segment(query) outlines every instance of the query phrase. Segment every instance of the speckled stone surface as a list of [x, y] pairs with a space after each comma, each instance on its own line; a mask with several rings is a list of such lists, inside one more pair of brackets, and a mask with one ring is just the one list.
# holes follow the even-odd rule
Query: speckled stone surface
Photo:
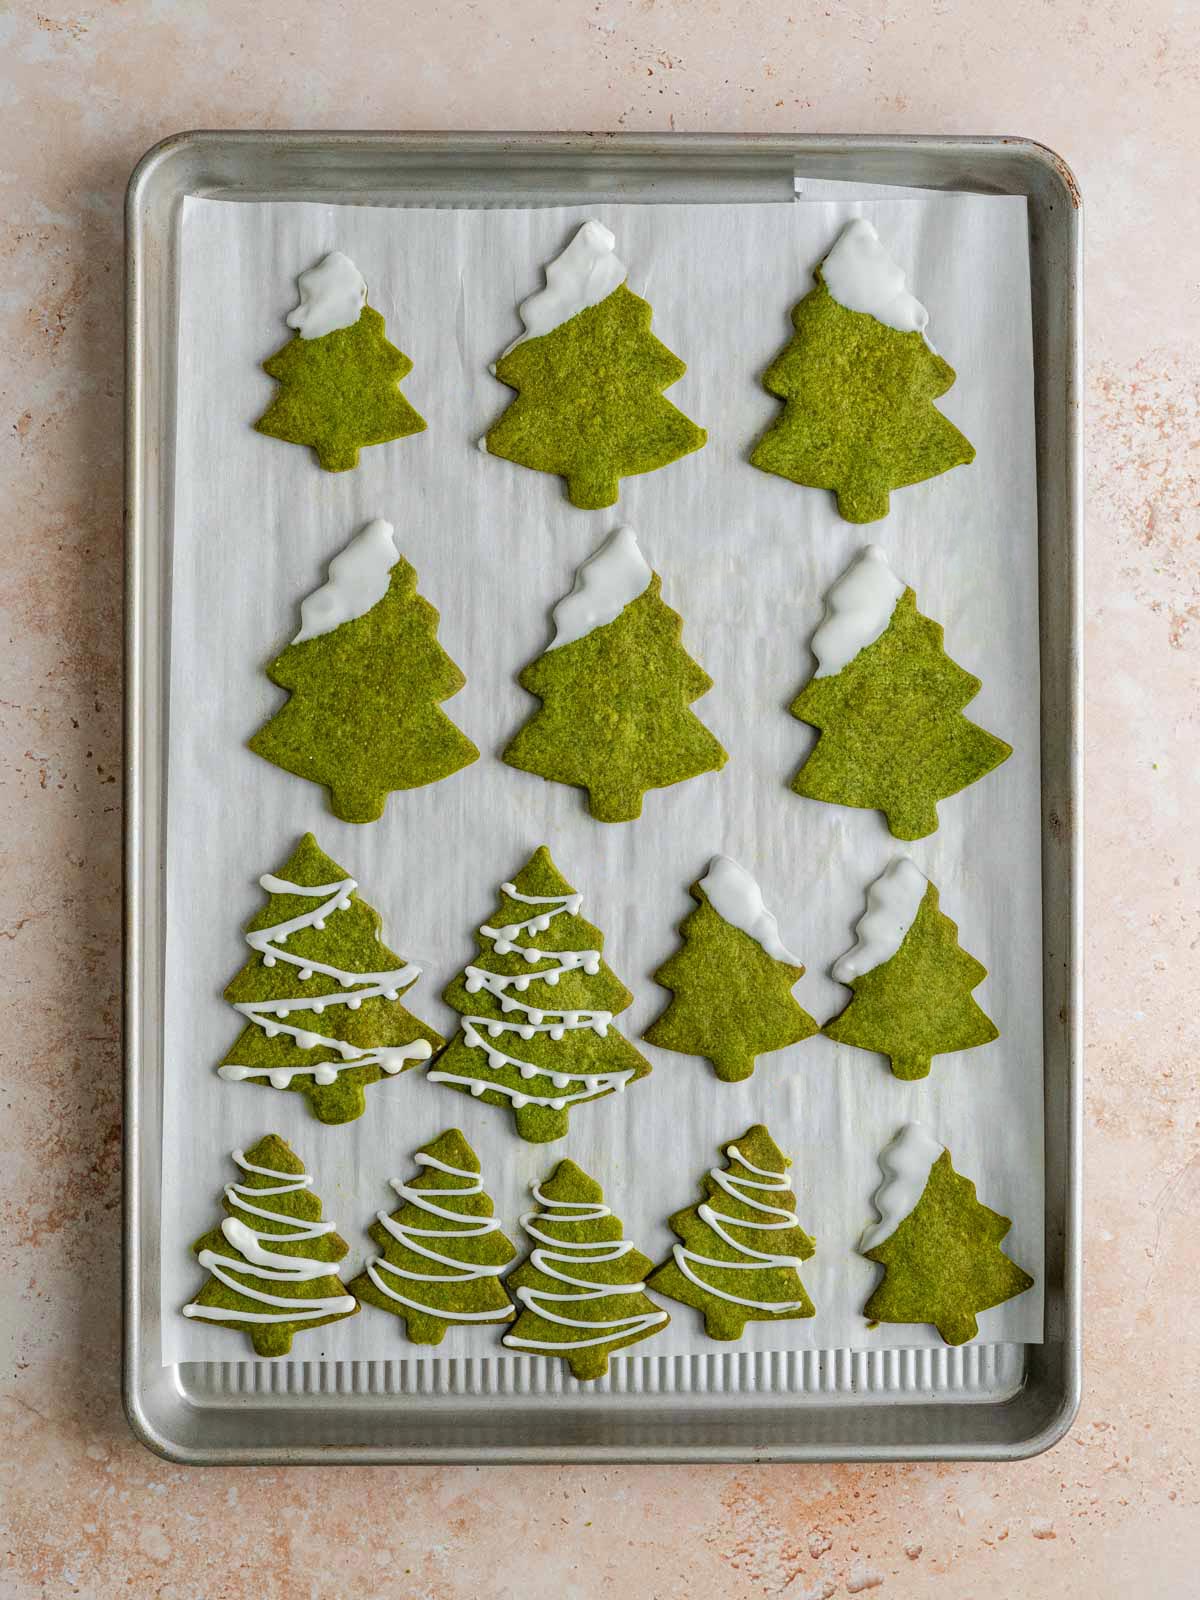
[[[1200, 582], [1200, 208], [1193, 203], [1200, 116], [1200, 8], [1175, 1], [1047, 0], [776, 4], [758, 0], [561, 0], [329, 5], [221, 0], [44, 0], [0, 9], [4, 289], [0, 302], [5, 500], [0, 683], [3, 1007], [0, 1474], [0, 1597], [153, 1595], [158, 1600], [296, 1600], [357, 1593], [378, 1600], [654, 1596], [661, 1600], [822, 1600], [863, 1593], [943, 1600], [1196, 1595], [1200, 1554], [1196, 1451], [1200, 1180], [1197, 1055]], [[1088, 548], [1089, 849], [1087, 1395], [1077, 1427], [1053, 1453], [1023, 1465], [752, 1469], [191, 1471], [162, 1464], [131, 1440], [119, 1409], [119, 1093], [122, 185], [147, 145], [181, 127], [269, 126], [1016, 133], [1044, 140], [1071, 162], [1089, 203]]]

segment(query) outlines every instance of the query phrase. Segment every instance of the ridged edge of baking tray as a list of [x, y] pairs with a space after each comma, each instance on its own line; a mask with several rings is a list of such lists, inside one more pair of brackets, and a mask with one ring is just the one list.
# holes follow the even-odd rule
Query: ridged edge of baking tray
[[[1080, 193], [1072, 173], [1059, 156], [1028, 139], [841, 136], [194, 132], [164, 140], [138, 163], [127, 192], [125, 1043], [125, 1410], [135, 1434], [157, 1454], [186, 1463], [687, 1461], [1022, 1458], [1050, 1447], [1068, 1430], [1079, 1406], [1081, 1361], [1081, 580], [1082, 538]], [[795, 176], [1027, 195], [1029, 202], [1036, 386], [1042, 687], [1044, 1024], [1046, 1123], [1046, 1343], [966, 1347], [960, 1350], [743, 1352], [688, 1358], [644, 1357], [615, 1362], [610, 1380], [588, 1389], [534, 1362], [524, 1374], [477, 1357], [449, 1362], [436, 1379], [417, 1362], [296, 1363], [276, 1370], [252, 1363], [158, 1364], [158, 1228], [161, 1170], [161, 938], [167, 550], [173, 438], [170, 407], [175, 341], [174, 215], [184, 194], [466, 205], [495, 203], [497, 177], [513, 187], [514, 203], [784, 199]]]

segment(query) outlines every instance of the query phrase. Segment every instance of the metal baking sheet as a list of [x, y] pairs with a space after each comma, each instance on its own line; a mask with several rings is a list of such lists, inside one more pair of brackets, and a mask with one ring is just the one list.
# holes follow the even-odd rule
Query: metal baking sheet
[[[461, 1426], [479, 1434], [481, 1456], [785, 1456], [855, 1454], [987, 1453], [986, 1413], [1010, 1409], [1030, 1390], [1031, 1374], [1045, 1362], [1046, 1346], [982, 1346], [966, 1351], [757, 1351], [730, 1355], [648, 1356], [615, 1364], [613, 1380], [601, 1391], [583, 1393], [532, 1361], [511, 1371], [488, 1357], [453, 1360], [424, 1375], [414, 1361], [308, 1362], [256, 1373], [253, 1363], [180, 1362], [169, 1368], [194, 1414], [198, 1409], [225, 1439], [179, 1440], [152, 1427], [144, 1409], [152, 1320], [147, 1279], [142, 1306], [141, 1381], [130, 1394], [131, 1411], [162, 1448], [190, 1459], [280, 1458], [269, 1442], [277, 1426], [289, 1459], [389, 1459], [481, 1458], [454, 1437]], [[359, 149], [358, 185], [343, 168], [337, 198], [405, 203], [505, 204], [634, 201], [786, 199], [797, 172], [822, 175], [813, 141], [673, 141], [656, 153], [645, 141], [499, 141], [424, 139], [274, 139], [258, 142], [258, 160], [248, 158], [257, 136], [187, 137], [173, 148], [209, 156], [242, 150], [248, 181], [234, 188], [192, 172], [188, 182], [156, 186], [169, 214], [165, 236], [154, 241], [171, 273], [159, 312], [170, 315], [176, 302], [174, 214], [182, 194], [327, 199], [325, 162]], [[871, 1394], [867, 1410], [887, 1409], [890, 1446], [867, 1439], [840, 1449], [821, 1438], [817, 1412], [848, 1385]], [[983, 185], [946, 176], [954, 188], [1004, 189], [1029, 195], [1036, 297], [1041, 228], [1031, 177], [1053, 164], [1024, 145], [1025, 183]], [[1047, 1337], [1055, 1343], [1054, 1234], [1063, 1195], [1052, 1195], [1053, 1136], [1047, 1123]], [[1043, 480], [1040, 513], [1043, 648], [1056, 657], [1073, 630], [1061, 617], [1048, 628], [1046, 610], [1046, 486]], [[251, 173], [282, 149], [307, 169], [307, 182], [258, 183]], [[173, 392], [169, 371], [160, 372], [158, 442], [169, 438]], [[1035, 315], [1039, 382], [1039, 476], [1046, 477], [1042, 339]], [[737, 1439], [719, 1419], [722, 1401], [756, 1417]], [[1052, 1056], [1049, 1030], [1044, 1032], [1049, 1108], [1058, 1074], [1072, 1065]], [[547, 1419], [500, 1420], [508, 1409], [558, 1414], [561, 1427], [547, 1439]], [[244, 1438], [246, 1405], [270, 1414], [271, 1429], [253, 1425], [254, 1446]], [[967, 1413], [977, 1426], [963, 1423], [931, 1428], [934, 1412]], [[895, 1427], [896, 1408], [912, 1406], [919, 1418], [907, 1436]], [[136, 1273], [140, 1248], [152, 1247], [142, 1215], [129, 1260]], [[478, 189], [455, 192], [467, 150], [474, 156], [469, 179]], [[823, 175], [872, 181], [862, 162]], [[1046, 676], [1056, 668], [1043, 662], [1043, 764], [1047, 762]], [[938, 188], [927, 172], [915, 168], [897, 180]], [[145, 1163], [157, 1146], [156, 1134], [146, 1129], [138, 1154]], [[392, 155], [386, 184], [373, 159], [386, 146]], [[521, 169], [535, 149], [546, 152], [534, 175]], [[167, 347], [153, 352], [154, 361], [169, 361], [175, 342], [166, 328]], [[340, 1396], [333, 1410], [321, 1403], [319, 1423], [314, 1398], [329, 1393]], [[131, 468], [141, 444], [155, 443], [153, 427], [148, 438], [131, 437]], [[1044, 1423], [1037, 1436], [1027, 1435], [1016, 1448], [1033, 1449], [1048, 1431]], [[777, 1411], [791, 1420], [785, 1438], [776, 1439]], [[141, 587], [131, 594], [131, 617], [148, 596]], [[134, 584], [142, 577], [151, 539], [145, 538]], [[132, 516], [133, 543], [152, 530]], [[160, 1008], [137, 1021], [162, 1029]], [[136, 210], [138, 186], [148, 187], [146, 166], [130, 192]], [[169, 547], [169, 518], [164, 516], [155, 531]], [[414, 1438], [418, 1412], [427, 1413], [423, 1438]], [[160, 473], [156, 493], [169, 496], [170, 479]], [[131, 264], [137, 274], [138, 229], [134, 227]], [[134, 414], [147, 397], [145, 386], [132, 397]], [[145, 734], [144, 720], [131, 729], [131, 745]], [[131, 513], [147, 485], [138, 484], [131, 495]], [[132, 641], [160, 646], [165, 628], [156, 637]], [[1055, 919], [1046, 894], [1046, 932]], [[160, 786], [163, 749], [154, 750]], [[552, 1409], [540, 1402], [551, 1392], [559, 1398]], [[594, 158], [606, 148], [612, 158], [598, 166]], [[141, 342], [141, 359], [151, 356], [148, 338]], [[130, 333], [138, 343], [139, 321], [133, 316]], [[770, 1401], [770, 1421], [756, 1414]], [[1049, 1005], [1051, 954], [1045, 973]], [[131, 1088], [140, 1064], [132, 1059]], [[1060, 1410], [1069, 1410], [1070, 1384]], [[130, 799], [143, 797], [134, 783]]]

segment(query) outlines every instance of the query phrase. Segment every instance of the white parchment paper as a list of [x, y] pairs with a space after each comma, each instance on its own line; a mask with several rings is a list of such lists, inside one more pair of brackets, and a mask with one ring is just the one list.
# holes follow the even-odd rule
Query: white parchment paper
[[[791, 1158], [801, 1220], [819, 1246], [803, 1275], [819, 1311], [811, 1321], [748, 1325], [743, 1348], [910, 1346], [938, 1342], [930, 1329], [866, 1326], [860, 1310], [878, 1274], [854, 1249], [879, 1179], [877, 1153], [906, 1119], [927, 1123], [988, 1204], [1014, 1218], [1006, 1249], [1039, 1280], [1036, 1289], [979, 1317], [984, 1342], [1042, 1339], [1043, 1202], [1036, 520], [1027, 222], [1023, 198], [912, 194], [900, 200], [470, 211], [186, 201], [183, 218], [171, 631], [162, 1265], [163, 1361], [252, 1359], [246, 1338], [178, 1315], [205, 1279], [188, 1246], [218, 1218], [231, 1149], [277, 1130], [297, 1148], [350, 1249], [346, 1279], [372, 1250], [364, 1230], [421, 1143], [454, 1124], [472, 1140], [506, 1229], [520, 1246], [529, 1185], [567, 1153], [600, 1179], [630, 1238], [656, 1260], [669, 1251], [668, 1214], [692, 1202], [721, 1145], [762, 1119]], [[976, 995], [1002, 1032], [993, 1045], [937, 1060], [924, 1083], [896, 1081], [881, 1058], [818, 1038], [761, 1060], [748, 1083], [721, 1085], [705, 1061], [649, 1049], [656, 1071], [627, 1093], [572, 1112], [570, 1138], [550, 1147], [520, 1142], [508, 1114], [426, 1081], [420, 1068], [368, 1089], [366, 1116], [339, 1128], [319, 1125], [300, 1096], [222, 1082], [214, 1070], [241, 1025], [220, 991], [249, 955], [239, 930], [263, 902], [257, 876], [277, 869], [308, 828], [383, 913], [386, 942], [428, 970], [406, 1001], [448, 1036], [456, 1024], [439, 991], [475, 952], [473, 930], [495, 910], [495, 889], [544, 841], [606, 935], [605, 956], [637, 997], [619, 1024], [634, 1039], [668, 999], [650, 980], [692, 904], [686, 889], [719, 849], [756, 872], [785, 939], [810, 968], [796, 995], [822, 1021], [848, 999], [828, 968], [851, 941], [866, 886], [898, 849], [878, 815], [803, 801], [786, 787], [813, 737], [785, 708], [813, 668], [808, 646], [828, 587], [866, 540], [880, 541], [926, 613], [945, 624], [948, 650], [985, 684], [968, 714], [1015, 746], [1004, 767], [940, 807], [940, 831], [908, 848], [990, 975]], [[390, 798], [383, 821], [360, 828], [333, 819], [324, 792], [251, 755], [243, 742], [283, 700], [261, 670], [298, 628], [298, 606], [354, 531], [372, 516], [388, 518], [441, 618], [440, 638], [469, 681], [446, 709], [484, 754], [451, 780]], [[790, 334], [789, 314], [845, 219], [867, 214], [931, 312], [930, 338], [960, 375], [941, 405], [978, 448], [976, 464], [894, 494], [889, 519], [864, 529], [839, 521], [832, 498], [751, 469], [747, 451], [779, 409], [758, 378]], [[715, 688], [694, 708], [730, 751], [726, 770], [647, 796], [642, 821], [617, 827], [593, 822], [579, 792], [506, 768], [497, 753], [535, 706], [514, 677], [549, 642], [549, 612], [582, 561], [617, 522], [631, 522]], [[617, 509], [583, 513], [566, 502], [560, 481], [478, 453], [475, 442], [512, 397], [487, 366], [519, 330], [516, 303], [542, 282], [542, 267], [589, 214], [610, 225], [659, 336], [689, 364], [669, 398], [710, 431], [708, 448], [664, 470], [624, 482]], [[430, 424], [422, 436], [363, 451], [357, 471], [323, 474], [308, 451], [261, 437], [250, 429], [275, 389], [258, 364], [283, 342], [297, 274], [335, 246], [357, 262], [392, 337], [414, 360], [405, 391]], [[295, 1359], [441, 1359], [503, 1352], [497, 1328], [453, 1329], [437, 1352], [408, 1345], [397, 1322], [369, 1308], [355, 1318], [296, 1337]], [[671, 1327], [634, 1354], [712, 1351], [694, 1311], [673, 1304]]]

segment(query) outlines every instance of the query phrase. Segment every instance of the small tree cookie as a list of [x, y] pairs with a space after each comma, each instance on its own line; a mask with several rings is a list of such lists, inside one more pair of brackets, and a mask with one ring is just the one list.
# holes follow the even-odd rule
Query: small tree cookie
[[437, 641], [438, 611], [416, 592], [416, 571], [394, 548], [392, 524], [377, 519], [368, 524], [329, 565], [329, 580], [301, 603], [301, 630], [267, 670], [272, 682], [290, 692], [290, 698], [248, 742], [251, 749], [280, 768], [328, 787], [333, 813], [345, 822], [364, 823], [380, 819], [389, 793], [440, 781], [477, 759], [480, 752], [440, 708], [440, 703], [456, 694], [467, 680]]
[[867, 909], [856, 926], [857, 943], [833, 965], [832, 976], [852, 989], [854, 996], [843, 1011], [822, 1029], [828, 1038], [889, 1056], [893, 1075], [904, 1080], [927, 1077], [935, 1054], [971, 1049], [997, 1039], [1000, 1031], [974, 1000], [971, 992], [987, 975], [987, 970], [958, 944], [956, 924], [939, 910], [938, 891], [908, 858], [897, 857], [867, 891]]
[[429, 1059], [443, 1043], [441, 1036], [407, 1010], [400, 998], [421, 974], [420, 966], [403, 960], [380, 941], [380, 914], [357, 895], [357, 882], [319, 848], [313, 835], [307, 833], [277, 876], [265, 873], [260, 880], [269, 902], [247, 925], [245, 936], [253, 955], [225, 991], [225, 998], [245, 1020], [245, 1026], [218, 1070], [223, 1079], [305, 1094], [315, 1115], [325, 1123], [345, 1122], [361, 1115], [365, 1108], [364, 1087]]
[[450, 983], [442, 997], [462, 1018], [461, 1028], [428, 1077], [490, 1104], [511, 1108], [519, 1136], [536, 1143], [565, 1137], [571, 1109], [620, 1091], [652, 1070], [649, 1062], [618, 1031], [612, 1019], [632, 1003], [632, 996], [602, 959], [603, 934], [580, 916], [582, 897], [558, 871], [543, 845], [511, 882], [502, 884], [499, 911], [478, 929], [479, 957]]
[[256, 1356], [273, 1357], [288, 1355], [294, 1334], [351, 1316], [359, 1310], [358, 1302], [340, 1281], [334, 1267], [349, 1251], [331, 1221], [322, 1221], [322, 1206], [301, 1161], [282, 1138], [273, 1134], [260, 1139], [247, 1153], [236, 1149], [232, 1156], [243, 1177], [224, 1188], [225, 1221], [196, 1241], [192, 1249], [210, 1276], [195, 1301], [183, 1307], [184, 1317], [239, 1328], [249, 1335]]
[[481, 443], [487, 453], [565, 478], [570, 501], [584, 509], [604, 508], [617, 502], [620, 478], [655, 470], [704, 445], [708, 436], [661, 394], [682, 377], [687, 367], [650, 332], [652, 308], [624, 285], [625, 268], [615, 254], [615, 236], [596, 220], [582, 224], [564, 251], [546, 269], [547, 286], [524, 301], [519, 309], [527, 331], [495, 363], [494, 374], [519, 394]]
[[412, 361], [386, 339], [384, 318], [366, 303], [366, 283], [348, 257], [335, 251], [299, 277], [300, 303], [287, 317], [288, 325], [297, 330], [293, 338], [263, 364], [264, 371], [281, 385], [279, 393], [254, 425], [260, 433], [312, 448], [323, 469], [333, 472], [355, 468], [361, 446], [381, 443], [423, 431], [427, 424], [399, 390], [400, 381], [411, 371]]
[[520, 673], [519, 683], [543, 703], [505, 748], [502, 759], [512, 767], [587, 790], [590, 813], [601, 822], [620, 822], [638, 819], [646, 790], [667, 787], [724, 766], [727, 753], [689, 707], [713, 682], [682, 647], [682, 618], [661, 600], [661, 579], [647, 566], [632, 528], [620, 528], [579, 568], [574, 589], [554, 606], [555, 638], [545, 653]]
[[763, 385], [786, 406], [749, 458], [755, 466], [806, 486], [835, 491], [840, 515], [849, 522], [870, 522], [888, 514], [890, 490], [919, 482], [974, 460], [975, 449], [933, 403], [955, 383], [955, 372], [924, 339], [929, 313], [904, 287], [904, 275], [884, 250], [871, 223], [861, 218], [848, 224], [814, 276], [817, 285], [793, 310], [794, 337], [764, 375]]
[[479, 1160], [459, 1129], [449, 1129], [417, 1152], [414, 1161], [423, 1170], [409, 1182], [390, 1180], [403, 1204], [390, 1214], [380, 1211], [368, 1232], [383, 1254], [374, 1256], [348, 1287], [360, 1300], [393, 1314], [402, 1320], [411, 1343], [437, 1345], [452, 1325], [505, 1322], [515, 1314], [499, 1275], [518, 1253], [493, 1215], [493, 1202], [484, 1191]]
[[708, 1057], [721, 1081], [736, 1082], [751, 1076], [757, 1055], [779, 1050], [819, 1033], [819, 1026], [795, 999], [791, 991], [806, 969], [782, 943], [775, 917], [765, 908], [759, 886], [746, 870], [726, 856], [717, 855], [690, 893], [699, 906], [681, 924], [683, 947], [658, 968], [653, 978], [675, 995], [666, 1010], [643, 1034], [646, 1041], [661, 1048]]
[[548, 1181], [532, 1188], [540, 1209], [522, 1216], [521, 1223], [536, 1245], [529, 1256], [511, 1275], [506, 1284], [523, 1309], [502, 1342], [510, 1348], [565, 1359], [575, 1379], [590, 1380], [605, 1376], [611, 1354], [663, 1330], [671, 1318], [644, 1293], [644, 1280], [653, 1263], [624, 1238], [622, 1223], [603, 1202], [603, 1189], [571, 1160], [561, 1161]]
[[957, 665], [943, 650], [943, 627], [918, 612], [914, 592], [894, 575], [881, 548], [868, 546], [829, 591], [825, 618], [811, 641], [818, 669], [790, 707], [793, 716], [820, 729], [819, 740], [791, 784], [794, 792], [820, 801], [882, 810], [893, 835], [906, 841], [926, 836], [938, 828], [937, 803], [977, 781], [1009, 758], [1011, 746], [965, 718], [963, 708], [979, 693], [981, 681]]
[[789, 1163], [763, 1125], [756, 1125], [724, 1150], [728, 1166], [711, 1169], [702, 1182], [703, 1202], [674, 1214], [668, 1223], [681, 1242], [673, 1247], [672, 1257], [655, 1269], [647, 1281], [647, 1289], [696, 1308], [703, 1314], [706, 1334], [713, 1339], [734, 1340], [741, 1336], [748, 1321], [774, 1321], [812, 1317], [816, 1311], [799, 1275], [800, 1266], [815, 1253], [814, 1241], [800, 1226], [787, 1174]]
[[880, 1220], [866, 1229], [858, 1246], [861, 1253], [884, 1268], [884, 1275], [863, 1309], [870, 1322], [933, 1324], [946, 1344], [958, 1345], [978, 1336], [977, 1313], [1011, 1299], [1029, 1289], [1035, 1281], [999, 1248], [1013, 1224], [978, 1201], [974, 1183], [954, 1171], [950, 1153], [917, 1124], [906, 1125], [879, 1157], [884, 1179], [873, 1199]]

